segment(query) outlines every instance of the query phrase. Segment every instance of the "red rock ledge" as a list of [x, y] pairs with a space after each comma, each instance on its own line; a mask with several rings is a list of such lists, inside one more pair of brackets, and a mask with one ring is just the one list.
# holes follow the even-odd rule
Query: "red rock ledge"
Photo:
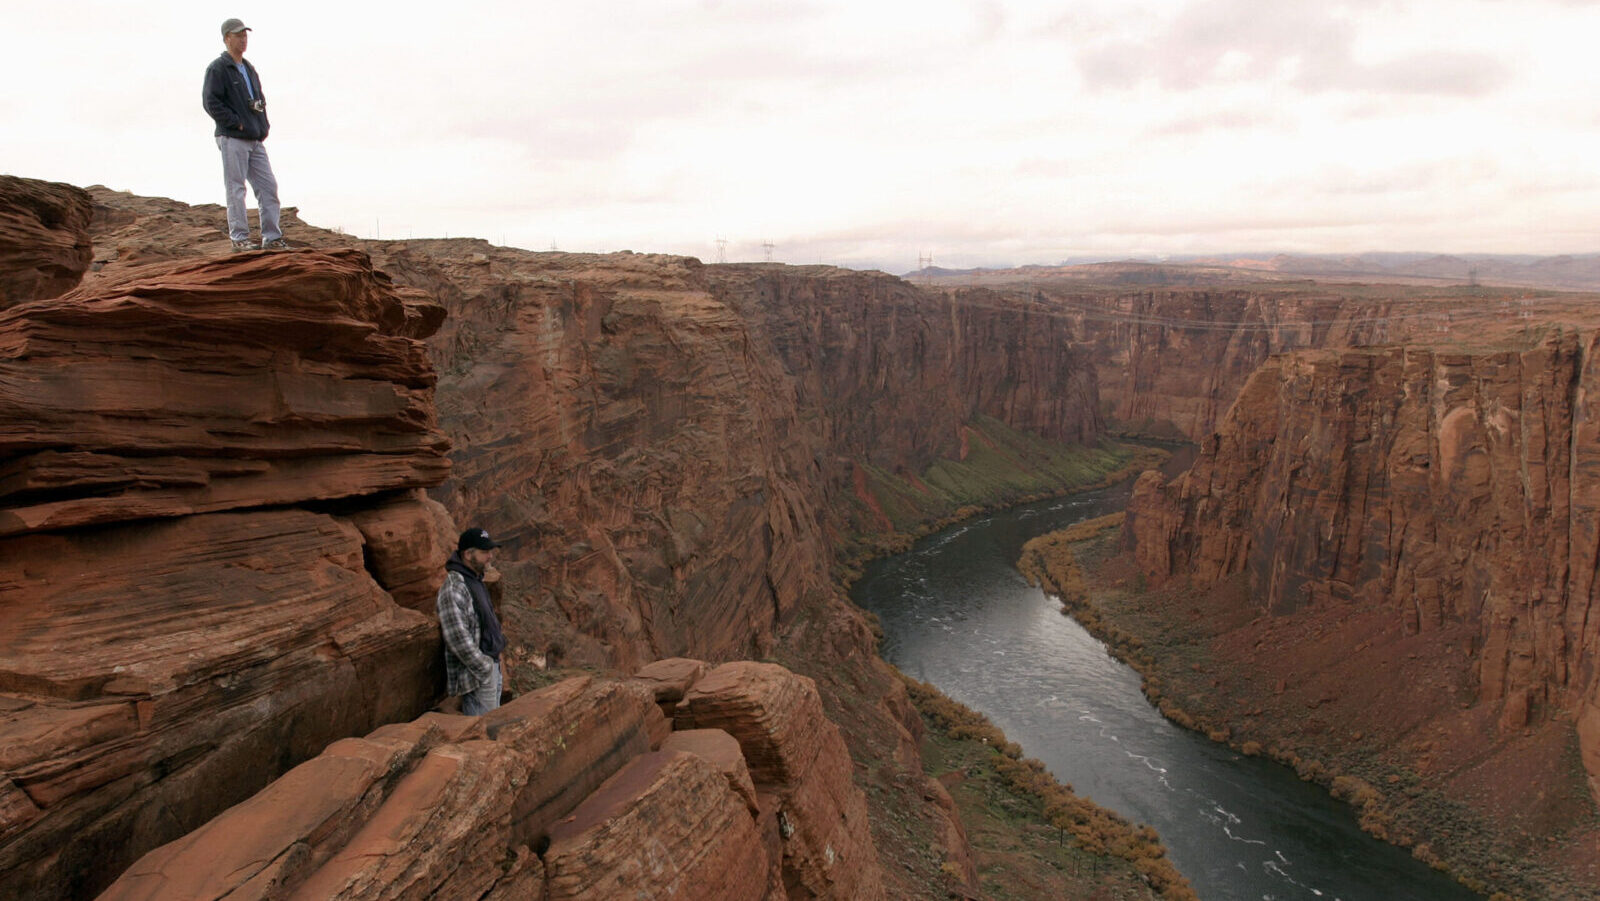
[[[442, 897], [554, 899], [882, 899], [876, 850], [866, 829], [865, 805], [836, 726], [824, 718], [813, 681], [772, 664], [732, 663], [710, 670], [677, 660], [653, 664], [633, 680], [570, 679], [520, 698], [481, 719], [434, 714], [340, 742], [192, 833], [146, 855], [101, 896], [103, 901], [209, 898], [314, 899], [388, 899]], [[659, 698], [686, 691], [676, 710], [681, 732], [668, 733]], [[693, 728], [701, 719], [720, 722], [721, 731]]]

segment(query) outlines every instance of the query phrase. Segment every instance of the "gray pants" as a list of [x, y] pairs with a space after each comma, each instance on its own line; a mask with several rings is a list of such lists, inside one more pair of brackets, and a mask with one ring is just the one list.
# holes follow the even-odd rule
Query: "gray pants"
[[267, 154], [261, 142], [218, 135], [216, 141], [222, 157], [227, 204], [227, 218], [230, 238], [235, 241], [248, 241], [250, 236], [245, 204], [245, 183], [247, 179], [254, 192], [260, 209], [261, 242], [265, 243], [281, 238], [280, 209], [276, 183]]
[[479, 716], [499, 707], [502, 688], [501, 667], [497, 661], [490, 679], [471, 692], [461, 696], [461, 708], [464, 715]]

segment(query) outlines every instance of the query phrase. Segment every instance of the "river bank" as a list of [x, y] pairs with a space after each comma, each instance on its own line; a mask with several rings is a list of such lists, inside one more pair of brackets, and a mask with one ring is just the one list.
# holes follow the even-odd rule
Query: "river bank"
[[[1121, 551], [1118, 516], [1042, 537], [1026, 548], [1018, 565], [1062, 603], [1062, 610], [1104, 641], [1114, 654], [1141, 673], [1144, 693], [1172, 721], [1246, 755], [1269, 758], [1292, 768], [1303, 780], [1321, 786], [1354, 809], [1365, 832], [1401, 848], [1471, 890], [1495, 898], [1597, 898], [1594, 884], [1579, 884], [1537, 863], [1480, 811], [1445, 798], [1425, 779], [1429, 748], [1420, 736], [1406, 748], [1375, 746], [1359, 723], [1335, 721], [1321, 695], [1307, 702], [1294, 692], [1305, 677], [1298, 662], [1278, 660], [1278, 667], [1240, 665], [1242, 646], [1254, 654], [1253, 664], [1272, 656], [1271, 621], [1240, 613], [1241, 582], [1231, 579], [1206, 592], [1175, 585], [1147, 591], [1134, 563]], [[1553, 815], [1565, 815], [1564, 806], [1580, 807], [1583, 798], [1551, 798]], [[1401, 705], [1427, 687], [1419, 683], [1394, 695]], [[1553, 787], [1525, 785], [1508, 790], [1547, 792]], [[1408, 656], [1417, 660], [1427, 649], [1413, 649]], [[1311, 623], [1299, 628], [1327, 628], [1327, 624]], [[1346, 620], [1360, 614], [1344, 610]]]
[[882, 620], [884, 659], [971, 709], [982, 711], [998, 729], [1082, 797], [1158, 831], [1171, 861], [1206, 901], [1335, 898], [1354, 901], [1402, 898], [1466, 900], [1478, 896], [1430, 871], [1408, 855], [1362, 834], [1345, 807], [1291, 772], [1265, 760], [1252, 760], [1169, 723], [1141, 694], [1139, 675], [1109, 655], [1104, 645], [1058, 611], [1061, 605], [1026, 583], [1015, 565], [1028, 539], [1124, 508], [1128, 491], [1124, 485], [980, 516], [918, 541], [908, 553], [871, 563], [851, 595]]
[[977, 872], [987, 897], [1000, 901], [1046, 898], [1090, 898], [1119, 901], [1149, 898], [1151, 891], [1170, 901], [1198, 901], [1198, 894], [1170, 862], [1154, 828], [1133, 825], [1119, 815], [1075, 794], [1071, 787], [1056, 781], [1039, 761], [1026, 757], [988, 718], [952, 700], [931, 685], [907, 678], [908, 690], [927, 728], [921, 749], [927, 773], [947, 791], [965, 825]]
[[1080, 494], [1131, 481], [1147, 470], [1161, 468], [1173, 457], [1168, 443], [1106, 441], [1095, 447], [1060, 446], [983, 418], [965, 432], [966, 452], [960, 460], [945, 460], [919, 477], [896, 476], [869, 466], [861, 469], [863, 475], [851, 500], [855, 508], [850, 519], [862, 527], [843, 537], [835, 556], [834, 574], [842, 591], [848, 593], [868, 562], [904, 552], [920, 539], [976, 517], [1040, 501]]
[[[975, 870], [987, 898], [1028, 899], [1045, 897], [1148, 898], [1152, 890], [1173, 901], [1197, 898], [1191, 886], [1171, 865], [1154, 829], [1134, 827], [1112, 811], [1092, 804], [1052, 777], [1039, 761], [1022, 758], [1019, 748], [981, 714], [955, 702], [933, 686], [902, 675], [924, 727], [921, 749], [927, 775], [945, 788], [968, 833]], [[1054, 447], [987, 422], [970, 445], [979, 451], [914, 481], [875, 473], [856, 500], [885, 514], [893, 531], [852, 535], [845, 543], [834, 572], [846, 594], [870, 563], [910, 551], [917, 542], [970, 520], [1028, 504], [1080, 495], [1131, 481], [1144, 471], [1167, 463], [1173, 455], [1165, 442], [1120, 442], [1082, 449]], [[983, 498], [966, 495], [958, 505], [949, 491], [937, 491], [935, 501], [945, 512], [928, 518], [928, 504], [884, 503], [877, 500], [964, 479], [985, 485]], [[1098, 824], [1103, 836], [1085, 834], [1086, 842], [1067, 837], [1074, 824], [1081, 832], [1090, 823]], [[866, 612], [880, 645], [883, 637], [877, 616]]]

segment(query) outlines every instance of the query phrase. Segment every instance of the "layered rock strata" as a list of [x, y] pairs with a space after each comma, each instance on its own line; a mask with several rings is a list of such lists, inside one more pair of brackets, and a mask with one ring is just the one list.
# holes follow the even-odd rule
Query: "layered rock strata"
[[90, 229], [92, 206], [88, 193], [74, 186], [0, 175], [0, 309], [30, 300], [54, 297], [74, 287], [89, 267], [93, 256]]
[[[1029, 298], [931, 295], [890, 276], [820, 267], [704, 266], [694, 259], [656, 255], [528, 253], [472, 240], [365, 242], [305, 227], [290, 217], [296, 240], [321, 246], [361, 244], [383, 271], [438, 300], [450, 315], [429, 342], [439, 373], [439, 420], [452, 442], [453, 476], [433, 493], [457, 520], [479, 522], [511, 545], [503, 558], [519, 628], [548, 637], [559, 661], [625, 665], [682, 654], [713, 659], [766, 652], [794, 613], [835, 599], [830, 570], [833, 544], [852, 529], [885, 527], [872, 518], [851, 522], [838, 513], [858, 503], [865, 466], [915, 478], [929, 463], [966, 456], [971, 422], [982, 416], [1051, 440], [1094, 442], [1100, 433], [1093, 370], [1071, 346], [1071, 325]], [[217, 251], [219, 210], [96, 190], [96, 283], [115, 279], [143, 259]]]
[[[550, 663], [625, 667], [681, 653], [716, 660], [769, 654], [817, 677], [831, 714], [847, 710], [852, 745], [898, 769], [920, 770], [914, 739], [920, 724], [897, 681], [874, 660], [872, 631], [833, 586], [833, 547], [858, 524], [834, 513], [860, 500], [865, 468], [914, 476], [931, 461], [966, 456], [977, 416], [1058, 438], [1097, 435], [1092, 372], [1068, 346], [1067, 326], [1026, 299], [937, 297], [880, 274], [775, 266], [704, 266], [692, 259], [634, 254], [534, 254], [472, 241], [360, 242], [290, 220], [291, 241], [330, 247], [360, 243], [397, 282], [424, 290], [450, 312], [429, 345], [438, 370], [440, 423], [452, 442], [452, 477], [432, 492], [462, 524], [482, 524], [509, 545], [502, 555], [511, 661], [544, 654]], [[115, 280], [140, 260], [221, 250], [221, 210], [91, 190], [96, 200], [96, 262], [90, 283]], [[890, 868], [889, 889], [913, 896], [944, 879], [922, 848], [959, 831], [916, 787], [887, 771], [873, 774], [926, 814], [928, 833], [899, 850], [909, 865]], [[1012, 467], [1032, 465], [1000, 448]]]
[[1301, 349], [1335, 349], [1417, 341], [1428, 343], [1446, 334], [1503, 332], [1528, 325], [1523, 316], [1545, 317], [1551, 310], [1581, 307], [1548, 295], [1506, 290], [1388, 287], [1376, 290], [1366, 285], [1265, 284], [1231, 289], [1216, 287], [1111, 288], [1093, 291], [1039, 281], [1025, 296], [1034, 297], [1042, 308], [1071, 323], [1080, 351], [1090, 358], [1097, 373], [1099, 401], [1111, 431], [1200, 442], [1216, 430], [1248, 379], [1271, 355]]
[[459, 520], [479, 521], [512, 543], [509, 581], [540, 587], [527, 606], [560, 614], [539, 619], [529, 631], [567, 633], [557, 641], [566, 658], [631, 666], [675, 654], [713, 658], [764, 654], [797, 611], [825, 606], [836, 599], [829, 568], [837, 540], [859, 526], [839, 514], [854, 502], [865, 465], [914, 476], [936, 460], [964, 456], [968, 423], [980, 415], [1058, 441], [1094, 441], [1099, 433], [1092, 372], [1070, 348], [1069, 325], [1032, 304], [994, 297], [952, 299], [923, 293], [895, 278], [819, 267], [705, 266], [692, 259], [643, 255], [526, 254], [469, 242], [413, 242], [382, 247], [375, 258], [398, 279], [441, 299], [451, 316], [432, 342], [441, 373], [441, 419], [453, 442], [454, 477], [436, 495]]
[[[434, 714], [335, 744], [204, 827], [143, 857], [101, 897], [107, 901], [224, 897], [331, 899], [459, 897], [559, 899], [636, 897], [715, 899], [882, 898], [871, 837], [838, 823], [864, 822], [864, 803], [835, 727], [825, 719], [811, 681], [772, 665], [730, 664], [704, 673], [677, 706], [684, 721], [712, 698], [727, 729], [672, 732], [658, 705], [673, 690], [656, 680], [570, 679], [520, 698], [480, 719]], [[754, 757], [795, 759], [797, 765], [778, 772], [745, 765]]]
[[[1378, 748], [1390, 748], [1448, 793], [1510, 823], [1509, 832], [1544, 836], [1572, 829], [1570, 803], [1558, 799], [1570, 775], [1552, 747], [1576, 745], [1595, 802], [1600, 802], [1600, 740], [1596, 560], [1600, 558], [1600, 415], [1595, 330], [1566, 328], [1530, 348], [1449, 349], [1418, 346], [1296, 353], [1271, 358], [1250, 380], [1216, 436], [1204, 442], [1194, 468], [1168, 485], [1154, 472], [1141, 477], [1129, 509], [1125, 532], [1144, 571], [1157, 580], [1179, 575], [1206, 586], [1239, 574], [1249, 585], [1242, 601], [1269, 615], [1255, 641], [1289, 642], [1276, 651], [1302, 661], [1301, 671], [1278, 691], [1298, 692], [1297, 682], [1322, 686], [1306, 702], [1318, 720], [1349, 720]], [[1404, 678], [1411, 703], [1391, 694], [1396, 678]], [[1507, 787], [1543, 785], [1537, 793]]]
[[188, 831], [337, 739], [415, 716], [435, 700], [439, 680], [437, 627], [430, 618], [396, 604], [389, 587], [420, 607], [420, 573], [438, 570], [449, 529], [444, 511], [420, 492], [447, 476], [446, 444], [432, 408], [433, 371], [422, 340], [439, 321], [440, 308], [374, 272], [364, 254], [343, 251], [253, 255], [127, 270], [65, 295], [12, 304], [0, 316], [0, 896], [45, 898], [90, 896], [146, 850]]

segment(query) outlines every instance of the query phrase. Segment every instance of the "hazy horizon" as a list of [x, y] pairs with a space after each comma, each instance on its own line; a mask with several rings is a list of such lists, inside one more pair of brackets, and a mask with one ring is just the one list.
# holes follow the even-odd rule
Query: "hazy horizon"
[[198, 94], [204, 65], [222, 50], [218, 23], [235, 14], [253, 28], [248, 56], [262, 73], [274, 129], [268, 144], [286, 203], [311, 223], [370, 238], [468, 236], [539, 250], [669, 252], [715, 261], [721, 237], [729, 261], [772, 259], [910, 272], [930, 253], [936, 266], [960, 270], [1183, 255], [1416, 253], [1555, 255], [1600, 251], [1600, 86], [1587, 70], [1590, 38], [1600, 33], [1600, 1], [1366, 0], [1311, 5], [1240, 0], [896, 3], [598, 2], [586, 6], [468, 3], [446, 18], [422, 4], [317, 4], [288, 0], [256, 10], [189, 1], [141, 9], [113, 2], [67, 1], [6, 12], [0, 75], [25, 88], [0, 95], [10, 140], [0, 164], [7, 173], [170, 197], [192, 204], [221, 202], [220, 170]]

